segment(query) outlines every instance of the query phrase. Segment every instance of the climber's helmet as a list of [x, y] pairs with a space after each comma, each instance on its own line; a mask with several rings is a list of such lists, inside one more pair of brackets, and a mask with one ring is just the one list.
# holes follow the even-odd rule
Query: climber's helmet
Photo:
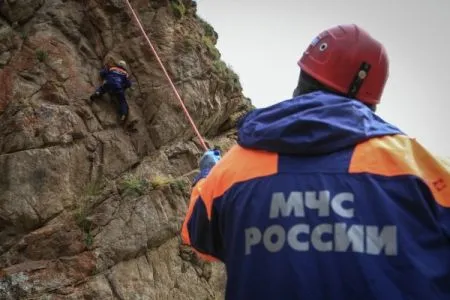
[[118, 61], [117, 65], [122, 68], [125, 69], [127, 68], [127, 65], [125, 61], [123, 60], [119, 60], [121, 61]]
[[373, 38], [365, 30], [353, 24], [336, 26], [322, 32], [314, 39], [298, 62], [301, 69], [299, 84], [294, 92], [294, 96], [310, 92], [313, 87], [317, 87], [356, 99], [374, 108], [380, 101], [389, 72], [389, 62], [387, 54], [382, 44]]

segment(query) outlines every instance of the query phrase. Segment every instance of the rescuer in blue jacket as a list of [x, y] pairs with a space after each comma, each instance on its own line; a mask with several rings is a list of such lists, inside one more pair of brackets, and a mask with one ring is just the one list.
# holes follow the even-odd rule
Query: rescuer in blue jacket
[[97, 98], [101, 97], [104, 93], [108, 93], [112, 96], [117, 98], [119, 106], [119, 115], [121, 122], [125, 121], [128, 114], [128, 104], [126, 100], [125, 91], [126, 89], [131, 87], [131, 82], [129, 79], [129, 75], [126, 69], [126, 62], [122, 60], [117, 63], [118, 64], [112, 66], [108, 65], [103, 68], [100, 72], [100, 76], [103, 80], [103, 84], [99, 87], [97, 89], [94, 94], [89, 98], [93, 101]]
[[253, 110], [240, 121], [238, 128], [238, 143], [222, 157], [213, 151], [206, 152], [200, 162], [201, 172], [194, 185], [181, 234], [183, 242], [192, 247], [199, 256], [207, 260], [224, 262], [227, 272], [226, 299], [276, 299], [391, 300], [410, 299], [425, 300], [450, 299], [450, 167], [431, 154], [419, 143], [375, 114], [388, 76], [388, 57], [382, 45], [357, 25], [341, 25], [326, 30], [313, 40], [299, 61], [300, 77], [292, 98], [265, 108]]

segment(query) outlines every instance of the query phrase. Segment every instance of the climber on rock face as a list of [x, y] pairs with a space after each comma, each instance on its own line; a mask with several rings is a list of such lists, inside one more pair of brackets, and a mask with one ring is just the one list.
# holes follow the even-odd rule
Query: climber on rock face
[[101, 97], [105, 93], [109, 93], [112, 97], [116, 97], [119, 103], [119, 112], [120, 120], [124, 122], [128, 114], [128, 105], [126, 100], [125, 91], [126, 89], [131, 87], [131, 82], [129, 79], [129, 75], [127, 71], [127, 66], [125, 61], [121, 60], [116, 64], [110, 61], [104, 67], [100, 72], [100, 75], [104, 83], [90, 96], [91, 101], [93, 101], [97, 98]]
[[195, 180], [187, 213], [182, 228], [181, 236], [184, 243], [191, 246], [200, 258], [211, 261], [223, 261], [227, 271], [226, 299], [372, 299], [450, 299], [450, 167], [425, 149], [421, 144], [378, 116], [375, 110], [380, 101], [389, 72], [388, 56], [382, 44], [356, 25], [340, 25], [324, 31], [313, 40], [299, 61], [300, 75], [292, 99], [249, 112], [238, 124], [238, 143], [222, 157], [213, 151], [206, 152], [200, 161], [200, 173]]

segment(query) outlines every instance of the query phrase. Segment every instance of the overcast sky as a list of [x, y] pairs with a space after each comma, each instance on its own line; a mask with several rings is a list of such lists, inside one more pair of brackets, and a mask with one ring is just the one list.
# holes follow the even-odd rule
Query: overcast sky
[[378, 113], [381, 117], [399, 127], [409, 135], [415, 137], [433, 152], [441, 155], [450, 156], [450, 126], [446, 118], [450, 111], [450, 98], [447, 91], [450, 87], [450, 0], [375, 0], [271, 0], [198, 0], [198, 14], [208, 21], [219, 34], [218, 47], [224, 60], [239, 74], [245, 95], [250, 98], [256, 107], [264, 107], [289, 98], [297, 82], [299, 70], [296, 63], [304, 50], [315, 36], [323, 30], [337, 24], [348, 23], [357, 23], [385, 45], [390, 59], [390, 74]]

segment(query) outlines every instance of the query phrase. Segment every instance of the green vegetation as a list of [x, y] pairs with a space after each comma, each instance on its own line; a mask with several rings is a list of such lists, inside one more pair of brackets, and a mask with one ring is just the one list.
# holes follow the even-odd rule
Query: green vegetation
[[86, 223], [87, 223], [87, 210], [85, 205], [83, 202], [77, 210], [75, 214], [75, 219], [78, 226], [84, 231]]
[[84, 235], [84, 241], [87, 247], [93, 246], [94, 238], [92, 232], [92, 222], [89, 221], [88, 217], [91, 210], [90, 203], [92, 197], [99, 196], [102, 191], [104, 182], [98, 181], [94, 181], [88, 183], [85, 188], [82, 196], [77, 204], [78, 206], [76, 210], [74, 215], [76, 223], [83, 233]]
[[144, 179], [132, 174], [127, 174], [122, 181], [121, 184], [122, 195], [130, 195], [139, 196], [143, 195], [143, 194], [148, 186], [148, 182]]
[[226, 63], [221, 60], [221, 54], [215, 46], [215, 44], [218, 38], [218, 34], [210, 24], [199, 16], [195, 16], [203, 28], [204, 33], [202, 37], [202, 42], [206, 47], [208, 55], [213, 59], [212, 70], [215, 75], [221, 79], [225, 81], [226, 87], [233, 92], [242, 90], [238, 74], [235, 73], [230, 66], [227, 66]]
[[187, 192], [188, 188], [188, 184], [185, 180], [181, 179], [176, 179], [170, 182], [170, 184], [171, 188], [174, 189], [181, 191], [183, 193]]
[[151, 187], [155, 190], [160, 189], [165, 186], [170, 186], [171, 189], [180, 191], [183, 193], [187, 192], [189, 184], [182, 178], [178, 178], [174, 179], [173, 178], [161, 175], [157, 175], [153, 177], [152, 177], [150, 181]]
[[175, 16], [180, 19], [183, 18], [186, 12], [186, 8], [183, 3], [182, 0], [171, 0], [171, 4], [172, 10]]
[[217, 41], [218, 36], [211, 25], [201, 18], [199, 16], [198, 18], [204, 30], [204, 34], [202, 37], [202, 41], [207, 48], [208, 52], [213, 59], [215, 60], [219, 60], [221, 56], [220, 52], [218, 50], [215, 46], [215, 42]]
[[226, 63], [220, 60], [218, 60], [213, 62], [213, 70], [216, 74], [221, 75], [225, 74], [229, 71], [228, 70]]
[[92, 223], [87, 219], [89, 211], [88, 204], [88, 199], [87, 197], [83, 199], [82, 199], [78, 208], [75, 214], [75, 220], [79, 228], [81, 229], [84, 234], [84, 241], [87, 247], [88, 247], [92, 246], [93, 242], [93, 237], [91, 232], [92, 228]]
[[218, 35], [217, 33], [211, 25], [206, 21], [200, 17], [197, 17], [204, 30], [205, 34], [205, 36], [209, 37], [213, 37], [216, 41], [218, 39]]
[[232, 90], [230, 91], [240, 91], [242, 88], [240, 82], [239, 76], [233, 71], [231, 67], [226, 65], [224, 61], [219, 60], [217, 60], [213, 62], [213, 72], [219, 76], [220, 77], [225, 79], [226, 81], [227, 86]]
[[221, 56], [220, 52], [219, 52], [210, 38], [211, 37], [203, 36], [202, 39], [203, 42], [207, 48], [209, 55], [215, 60], [219, 60]]
[[100, 183], [98, 182], [91, 182], [86, 186], [86, 190], [85, 192], [87, 196], [97, 196], [101, 193], [102, 189], [102, 187]]
[[157, 175], [153, 177], [152, 178], [150, 181], [151, 187], [154, 189], [158, 189], [164, 186], [165, 185], [169, 184], [172, 180], [169, 178], [165, 176], [159, 175]]
[[23, 29], [21, 32], [20, 30], [20, 36], [22, 40], [26, 40], [28, 38], [27, 31], [26, 33]]
[[94, 238], [91, 232], [90, 227], [89, 230], [86, 232], [85, 233], [84, 241], [87, 247], [91, 247], [93, 245], [94, 239]]
[[47, 60], [48, 56], [48, 52], [44, 50], [40, 49], [37, 49], [36, 52], [36, 56], [37, 60], [41, 62], [45, 62]]

